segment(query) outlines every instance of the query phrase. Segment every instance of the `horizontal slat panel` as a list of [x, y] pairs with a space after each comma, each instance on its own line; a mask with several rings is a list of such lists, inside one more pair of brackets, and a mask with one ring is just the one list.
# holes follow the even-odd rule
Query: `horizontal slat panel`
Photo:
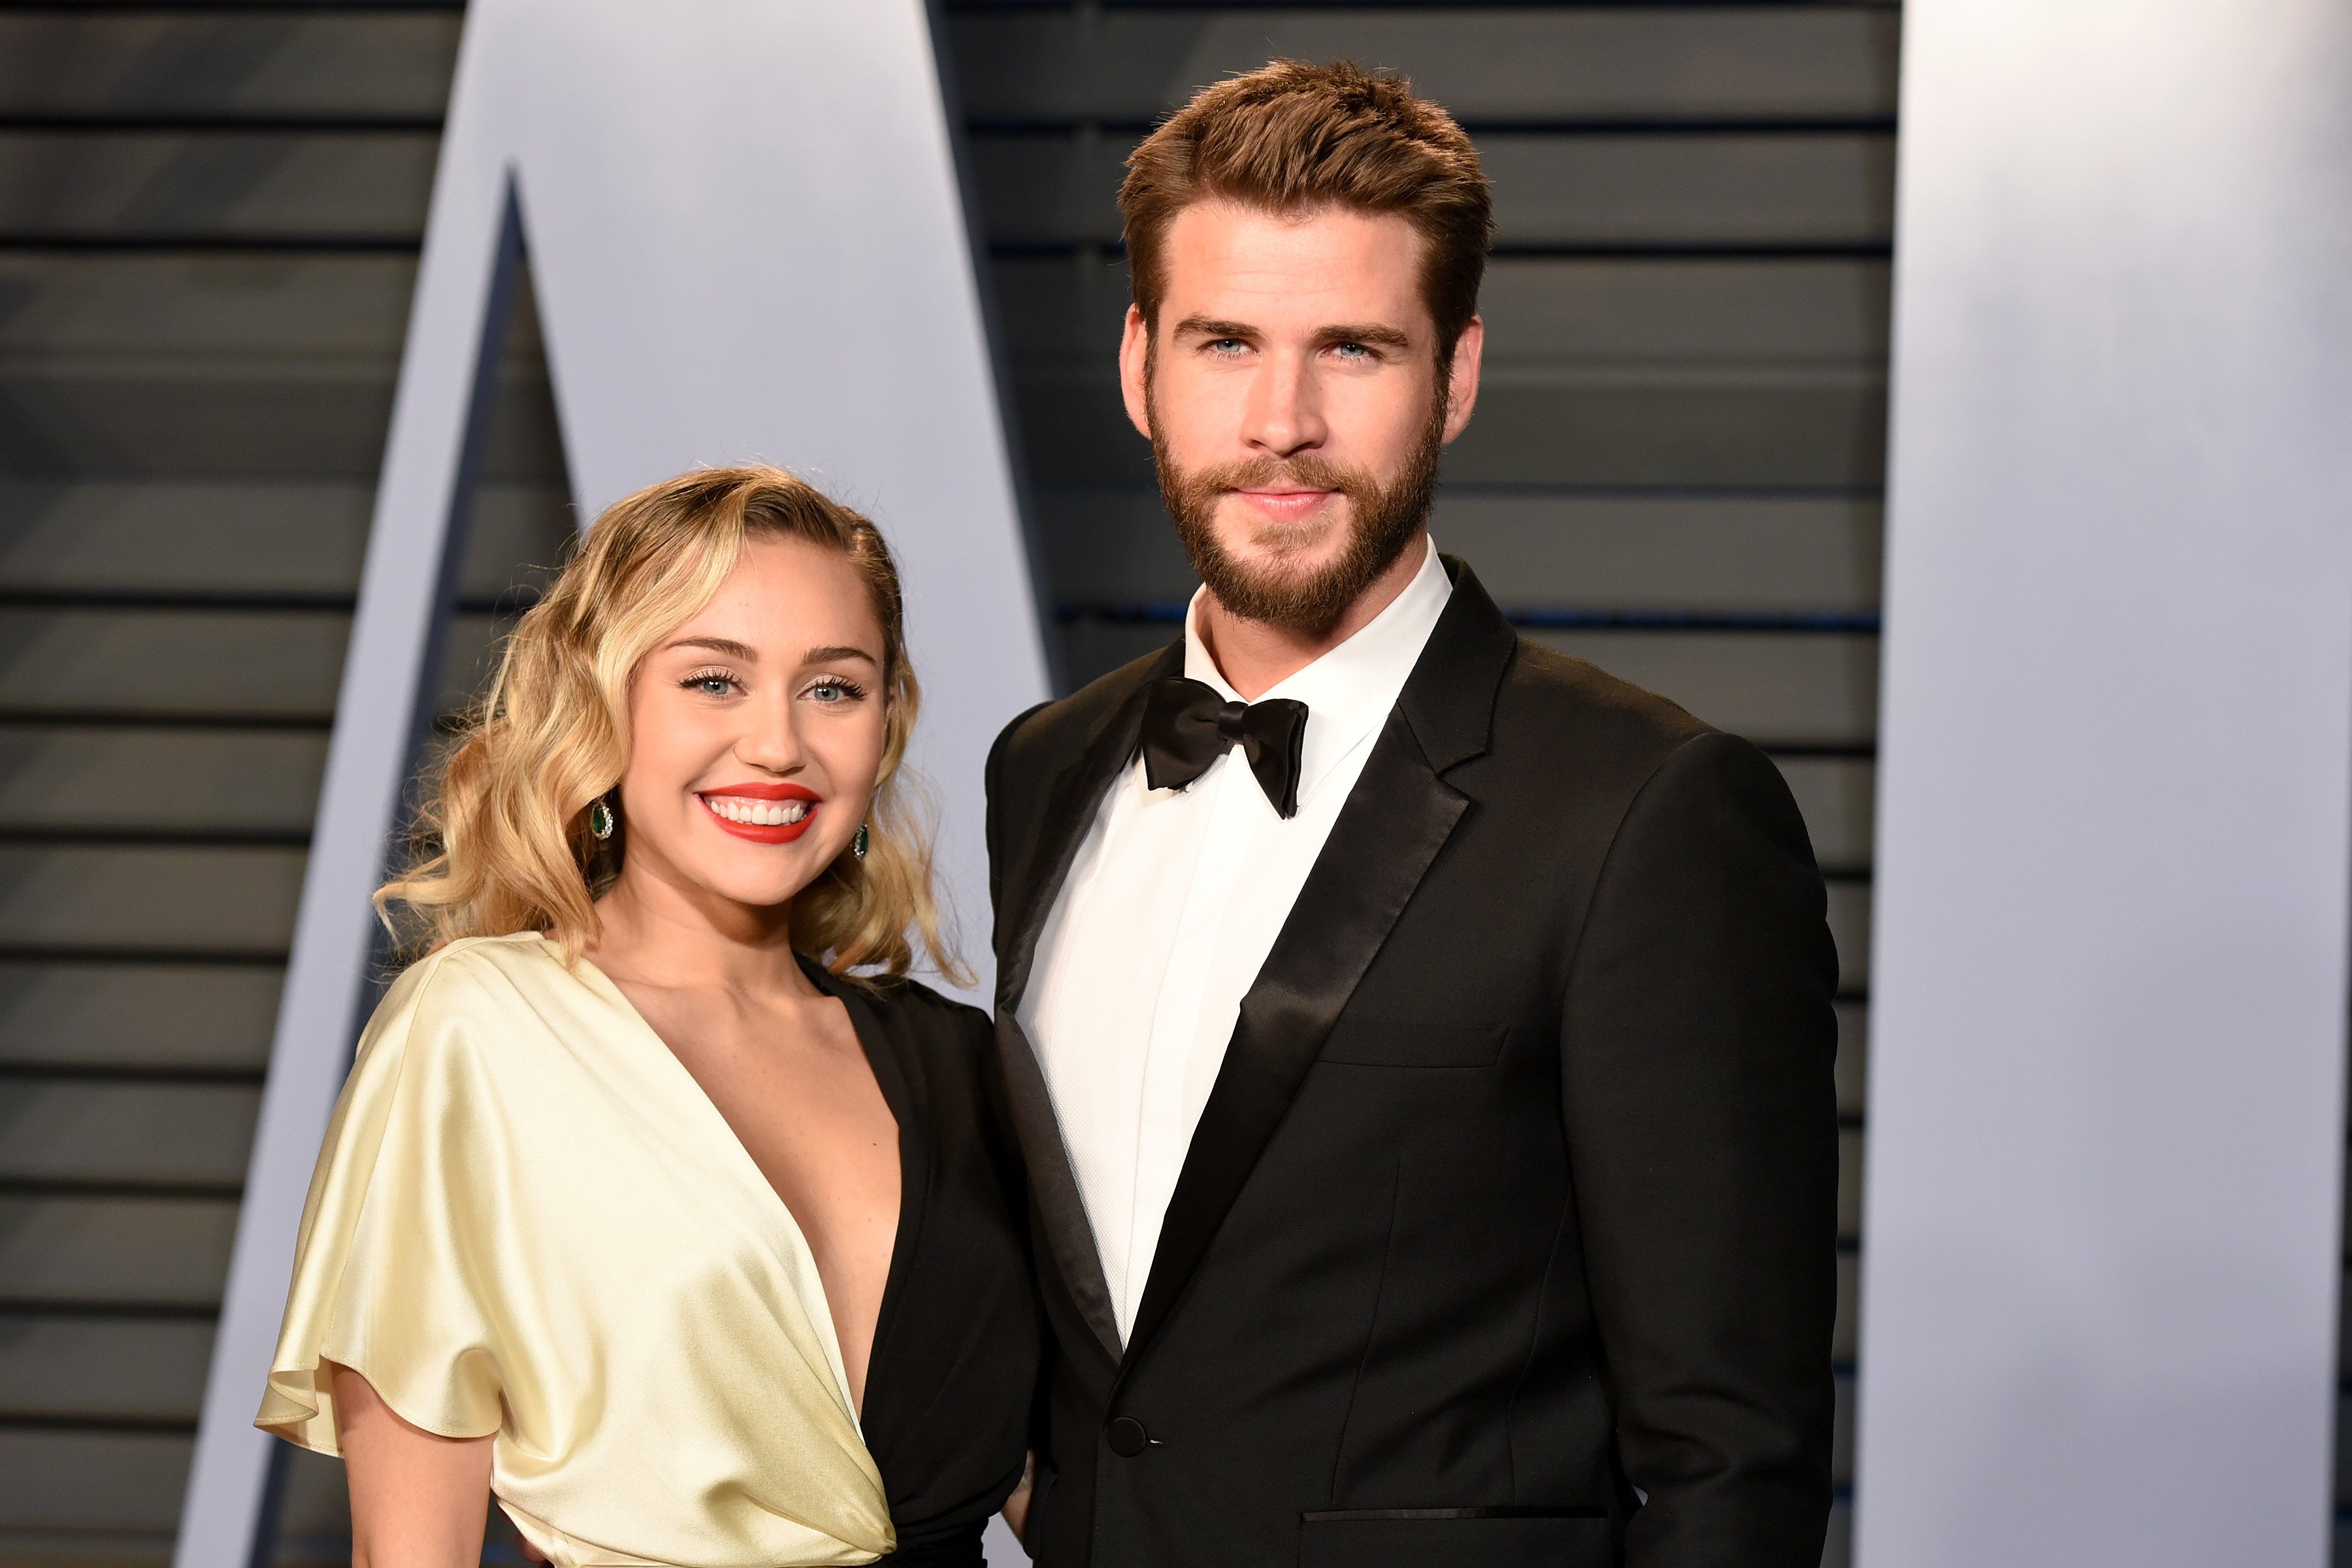
[[1832, 1463], [1832, 1481], [1839, 1486], [1850, 1486], [1853, 1478], [1853, 1443], [1855, 1407], [1855, 1377], [1850, 1373], [1839, 1374], [1835, 1380]]
[[964, 13], [952, 17], [949, 37], [965, 110], [975, 117], [1023, 120], [1095, 118], [1148, 121], [1182, 103], [1200, 87], [1280, 57], [1319, 60], [1343, 57], [1410, 74], [1416, 89], [1465, 120], [1557, 120], [1584, 117], [1748, 119], [1892, 114], [1895, 102], [1897, 26], [1893, 13], [1788, 7], [1734, 10], [1289, 9], [1252, 7], [1236, 14], [1152, 10], [1074, 16], [1067, 9]]
[[[32, 367], [18, 363], [0, 367], [0, 464], [16, 474], [79, 478], [86, 474], [373, 479], [382, 464], [393, 389], [390, 363], [334, 359], [244, 362], [195, 356], [137, 359], [123, 357]], [[483, 442], [480, 472], [493, 480], [561, 476], [562, 449], [544, 379], [509, 369]]]
[[1709, 722], [1768, 745], [1849, 745], [1867, 743], [1874, 737], [1878, 638], [1870, 634], [1619, 630], [1537, 630], [1528, 634], [1538, 642], [1590, 661], [1633, 684], [1666, 696]]
[[1874, 763], [1860, 758], [1797, 756], [1779, 758], [1778, 764], [1805, 817], [1817, 861], [1831, 872], [1867, 872], [1872, 861], [1872, 835], [1874, 797]]
[[0, 16], [0, 113], [11, 116], [438, 116], [448, 93], [461, 18], [455, 15], [247, 16], [125, 16], [99, 14]]
[[1496, 133], [1478, 138], [1483, 165], [1495, 188], [1498, 244], [1508, 246], [1586, 245], [1878, 245], [1892, 239], [1893, 136], [1846, 134], [1570, 138], [1558, 136]]
[[13, 1079], [0, 1079], [0, 1179], [25, 1182], [230, 1188], [242, 1184], [260, 1090], [245, 1085], [122, 1083]]
[[124, 253], [0, 251], [0, 353], [8, 356], [208, 353], [249, 357], [271, 355], [356, 356], [383, 362], [388, 373], [398, 356], [417, 268], [415, 257], [355, 254]]
[[316, 805], [328, 738], [320, 731], [16, 725], [0, 724], [0, 831], [66, 830], [79, 832], [121, 830], [150, 835], [183, 832], [308, 834]]
[[[0, 1563], [10, 1568], [168, 1568], [191, 1438], [167, 1434], [122, 1437], [91, 1432], [31, 1432], [0, 1428], [0, 1468], [27, 1459], [37, 1479], [71, 1477], [69, 1492], [20, 1511], [9, 1511], [19, 1498], [30, 1498], [32, 1488], [10, 1488], [0, 1476]], [[351, 1561], [351, 1514], [341, 1461], [289, 1445], [279, 1452], [286, 1468], [274, 1568], [347, 1568]], [[501, 1564], [523, 1561], [515, 1530], [499, 1510], [490, 1510], [484, 1560]], [[20, 1515], [41, 1523], [12, 1528]]]
[[1850, 1495], [1833, 1500], [1830, 1511], [1825, 1542], [1820, 1568], [1853, 1568], [1853, 1502]]
[[74, 1318], [0, 1310], [0, 1419], [71, 1418], [158, 1422], [194, 1420], [200, 1410], [215, 1327], [210, 1321], [178, 1319]]
[[[1876, 609], [1880, 588], [1881, 507], [1874, 500], [1811, 497], [1596, 494], [1565, 489], [1492, 489], [1450, 482], [1440, 488], [1432, 527], [1441, 550], [1466, 560], [1490, 592], [1515, 609], [1538, 611], [1651, 612], [1696, 615], [1853, 612]], [[1095, 605], [1173, 604], [1189, 597], [1197, 582], [1155, 489], [1138, 486], [1041, 486], [1035, 506], [1057, 600]]]
[[[346, 1476], [341, 1461], [289, 1446], [278, 1564], [284, 1568], [292, 1563], [318, 1563], [320, 1568], [350, 1568], [350, 1520]], [[495, 1507], [489, 1510], [488, 1562], [508, 1561], [508, 1554], [496, 1553], [496, 1545], [512, 1531], [502, 1512]]]
[[97, 1303], [216, 1309], [223, 1289], [237, 1212], [233, 1200], [0, 1195], [0, 1301], [17, 1303]]
[[[1470, 426], [1446, 452], [1442, 475], [1451, 482], [1474, 484], [1856, 489], [1877, 487], [1884, 478], [1885, 398], [1883, 378], [1864, 370], [1498, 372], [1486, 379]], [[1148, 442], [1129, 425], [1113, 383], [1105, 374], [1054, 374], [1032, 371], [1016, 378], [1021, 431], [1034, 478], [1045, 484], [1149, 484], [1151, 477]]]
[[31, 609], [0, 609], [0, 708], [68, 717], [83, 710], [147, 714], [234, 713], [325, 720], [331, 713], [349, 627], [349, 616], [341, 613]]
[[1455, 481], [1488, 484], [1873, 489], [1885, 479], [1885, 381], [1876, 374], [1832, 369], [1811, 373], [1625, 372], [1615, 374], [1494, 374], [1485, 378], [1473, 422], [1445, 454], [1444, 473]]
[[[349, 627], [349, 616], [335, 611], [267, 611], [0, 608], [0, 710], [67, 719], [88, 714], [130, 714], [158, 717], [215, 715], [322, 721], [331, 716]], [[462, 702], [477, 685], [488, 648], [505, 623], [495, 616], [467, 615], [452, 621], [442, 695], [444, 707]]]
[[[1657, 258], [1654, 257], [1495, 257], [1479, 294], [1479, 313], [1486, 321], [1486, 364], [1510, 368], [1531, 362], [1600, 362], [1603, 364], [1878, 364], [1885, 358], [1889, 263], [1870, 258]], [[1075, 253], [1074, 257], [1000, 257], [995, 263], [997, 303], [1007, 349], [1017, 363], [1102, 369], [1116, 351], [1127, 310], [1127, 262]]]
[[284, 975], [275, 963], [169, 963], [0, 961], [0, 1061], [26, 1065], [213, 1071], [253, 1071], [266, 1063]]
[[1866, 990], [1869, 979], [1871, 890], [1867, 882], [1833, 879], [1828, 882], [1827, 922], [1838, 951], [1840, 991], [1852, 994]]
[[0, 132], [0, 238], [178, 239], [187, 240], [302, 238], [415, 243], [421, 236], [438, 139], [432, 132], [118, 132], [22, 130]]
[[219, 847], [0, 844], [0, 945], [47, 952], [83, 951], [218, 953], [276, 956], [289, 943], [305, 857], [299, 849], [247, 846]]
[[[62, 1431], [0, 1427], [0, 1531], [152, 1531], [161, 1533], [168, 1552], [168, 1532], [176, 1528], [194, 1438], [182, 1435]], [[65, 1562], [67, 1542], [48, 1543]], [[102, 1550], [110, 1542], [92, 1542]], [[37, 1543], [26, 1541], [20, 1551]]]
[[[1571, 363], [1726, 365], [1857, 363], [1882, 366], [1885, 356], [1890, 267], [1882, 259], [1727, 257], [1707, 258], [1504, 257], [1490, 262], [1479, 297], [1489, 366]], [[1005, 346], [1018, 366], [1034, 363], [1098, 369], [1111, 363], [1129, 300], [1124, 262], [1080, 255], [999, 257], [993, 269]]]
[[1854, 363], [1883, 367], [1887, 349], [1891, 264], [1874, 258], [1503, 258], [1490, 263], [1480, 293], [1480, 310], [1487, 328], [1484, 356], [1489, 367], [1530, 362], [1679, 363], [1706, 365]]
[[1847, 999], [1837, 1004], [1838, 1044], [1835, 1075], [1839, 1113], [1842, 1118], [1855, 1119], [1864, 1115], [1866, 1105], [1868, 1022], [1866, 1004]]
[[1841, 1241], [1851, 1245], [1860, 1238], [1863, 1206], [1862, 1185], [1864, 1166], [1863, 1133], [1859, 1130], [1846, 1129], [1839, 1132], [1838, 1235]]
[[1603, 494], [1443, 487], [1433, 526], [1443, 548], [1470, 562], [1498, 599], [1517, 609], [1731, 615], [1850, 613], [1875, 611], [1881, 592], [1882, 506], [1874, 500], [1812, 496]]
[[1837, 1312], [1832, 1337], [1832, 1357], [1841, 1363], [1850, 1363], [1854, 1360], [1858, 1338], [1859, 1254], [1848, 1249], [1840, 1253], [1837, 1261]]
[[[81, 1529], [64, 1531], [16, 1531], [0, 1525], [0, 1561], [12, 1568], [168, 1568], [173, 1554], [174, 1538], [166, 1532]], [[348, 1555], [331, 1564], [282, 1563], [282, 1568], [347, 1568]]]
[[[1475, 137], [1494, 192], [1499, 244], [1507, 247], [1878, 246], [1889, 242], [1892, 230], [1893, 137], [1864, 132], [1577, 135], [1491, 132]], [[1120, 237], [1115, 198], [1133, 135], [998, 132], [972, 137], [973, 165], [989, 238], [1000, 245], [1115, 243]]]
[[[0, 480], [0, 591], [181, 595], [348, 595], [355, 593], [374, 497], [369, 483], [37, 482]], [[461, 592], [486, 598], [548, 577], [523, 563], [550, 567], [558, 563], [573, 528], [569, 497], [561, 485], [495, 484], [483, 486], [473, 503]]]

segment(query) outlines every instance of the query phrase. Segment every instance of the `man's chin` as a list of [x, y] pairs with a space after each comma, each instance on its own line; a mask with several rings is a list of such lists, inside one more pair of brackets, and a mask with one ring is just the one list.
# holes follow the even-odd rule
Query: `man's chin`
[[1286, 595], [1304, 591], [1323, 581], [1334, 569], [1344, 552], [1329, 548], [1282, 554], [1258, 552], [1228, 556], [1228, 570], [1261, 595]]
[[1309, 519], [1299, 522], [1272, 523], [1231, 514], [1248, 503], [1229, 503], [1219, 531], [1221, 547], [1228, 558], [1255, 575], [1310, 579], [1340, 561], [1352, 542], [1353, 531], [1343, 498], [1327, 504]]

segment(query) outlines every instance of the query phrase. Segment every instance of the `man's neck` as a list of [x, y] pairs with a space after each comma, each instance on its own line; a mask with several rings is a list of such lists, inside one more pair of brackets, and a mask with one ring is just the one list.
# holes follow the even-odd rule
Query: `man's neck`
[[1211, 591], [1201, 595], [1197, 629], [1206, 650], [1227, 683], [1246, 701], [1252, 701], [1352, 637], [1391, 605], [1418, 575], [1430, 546], [1425, 530], [1401, 552], [1396, 561], [1366, 588], [1328, 631], [1315, 637], [1264, 622], [1242, 618], [1227, 611]]

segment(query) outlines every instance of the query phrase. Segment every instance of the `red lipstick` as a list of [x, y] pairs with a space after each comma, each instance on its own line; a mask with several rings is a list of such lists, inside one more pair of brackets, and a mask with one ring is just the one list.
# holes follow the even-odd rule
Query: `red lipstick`
[[[814, 822], [823, 797], [804, 787], [788, 782], [739, 784], [697, 793], [715, 826], [737, 837], [761, 844], [778, 845], [793, 842]], [[766, 817], [772, 820], [736, 820], [722, 812], [722, 805], [745, 816]], [[796, 806], [799, 812], [795, 820], [772, 820], [780, 814], [791, 817]]]

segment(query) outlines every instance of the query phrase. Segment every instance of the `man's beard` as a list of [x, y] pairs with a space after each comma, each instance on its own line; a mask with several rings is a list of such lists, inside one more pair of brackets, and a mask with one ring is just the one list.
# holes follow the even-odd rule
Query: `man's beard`
[[[1285, 459], [1271, 457], [1185, 472], [1178, 468], [1154, 424], [1153, 452], [1162, 497], [1200, 578], [1227, 613], [1316, 639], [1328, 635], [1370, 584], [1394, 564], [1428, 520], [1442, 447], [1446, 412], [1443, 388], [1431, 420], [1400, 473], [1385, 487], [1361, 469], [1344, 468], [1310, 454]], [[1229, 552], [1217, 536], [1213, 516], [1216, 506], [1231, 491], [1277, 484], [1336, 491], [1346, 499], [1349, 537], [1337, 557], [1318, 568], [1286, 567], [1286, 560], [1319, 543], [1333, 523], [1323, 516], [1297, 525], [1262, 524], [1253, 541], [1274, 559], [1267, 566], [1246, 563]]]

